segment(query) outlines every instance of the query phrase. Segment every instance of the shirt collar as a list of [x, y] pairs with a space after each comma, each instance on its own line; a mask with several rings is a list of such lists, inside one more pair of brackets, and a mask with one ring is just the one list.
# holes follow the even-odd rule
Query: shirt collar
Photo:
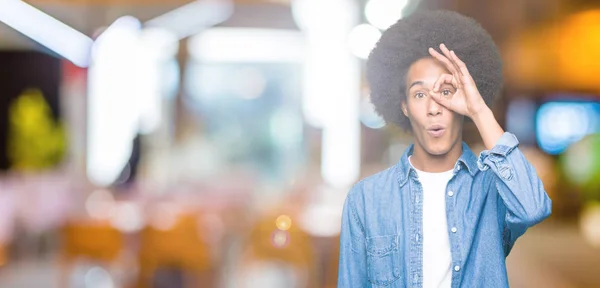
[[[403, 186], [407, 181], [412, 174], [416, 178], [416, 171], [409, 162], [408, 157], [413, 154], [414, 148], [414, 144], [411, 144], [405, 151], [399, 162], [397, 163], [396, 167], [400, 186]], [[479, 170], [477, 166], [477, 158], [469, 147], [465, 142], [462, 142], [462, 153], [457, 162], [454, 168], [455, 173], [464, 167], [466, 168], [472, 177], [476, 174]]]

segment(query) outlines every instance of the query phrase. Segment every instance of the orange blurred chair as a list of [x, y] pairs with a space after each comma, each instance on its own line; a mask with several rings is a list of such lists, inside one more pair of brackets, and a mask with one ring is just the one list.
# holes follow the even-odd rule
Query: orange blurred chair
[[62, 244], [61, 259], [61, 287], [66, 287], [68, 277], [71, 271], [71, 267], [76, 260], [81, 259], [88, 259], [104, 265], [109, 265], [117, 261], [124, 246], [124, 238], [121, 232], [112, 226], [106, 221], [72, 221], [64, 225], [61, 231]]
[[[294, 217], [283, 214], [274, 213], [262, 218], [254, 227], [251, 231], [248, 240], [244, 246], [244, 252], [238, 270], [245, 271], [255, 263], [271, 263], [273, 267], [277, 266], [281, 267], [285, 266], [293, 268], [296, 278], [300, 280], [294, 286], [288, 286], [290, 283], [281, 284], [287, 287], [318, 287], [319, 271], [317, 264], [317, 260], [310, 236], [305, 232], [298, 228], [298, 225], [292, 223]], [[257, 285], [248, 283], [248, 280], [242, 276], [241, 282], [246, 285]], [[281, 270], [275, 273], [283, 273]]]
[[211, 257], [210, 251], [210, 247], [201, 239], [200, 234], [197, 215], [191, 214], [179, 215], [172, 226], [162, 230], [152, 226], [147, 226], [141, 231], [140, 239], [139, 262], [140, 266], [138, 283], [138, 287], [150, 287], [153, 277], [158, 269], [162, 268], [173, 267], [188, 272], [192, 272], [194, 280], [187, 282], [185, 287], [213, 287], [217, 276], [212, 273], [214, 268]]

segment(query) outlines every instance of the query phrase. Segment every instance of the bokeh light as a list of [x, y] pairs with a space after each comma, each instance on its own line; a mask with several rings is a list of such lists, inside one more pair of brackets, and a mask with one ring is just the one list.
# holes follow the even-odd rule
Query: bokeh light
[[142, 217], [142, 213], [140, 205], [136, 203], [132, 202], [121, 202], [116, 204], [114, 212], [110, 220], [112, 225], [118, 229], [126, 233], [130, 233], [140, 231], [144, 224], [144, 218]]
[[110, 274], [104, 269], [100, 267], [96, 266], [88, 270], [84, 277], [85, 281], [85, 288], [114, 288], [115, 286]]
[[596, 248], [600, 248], [600, 202], [592, 202], [585, 206], [581, 213], [580, 224], [581, 232], [583, 236], [587, 243]]
[[150, 225], [157, 230], [166, 231], [170, 230], [176, 223], [180, 214], [180, 208], [176, 204], [168, 202], [164, 202], [156, 204], [155, 210], [150, 213], [151, 217]]
[[98, 189], [91, 193], [88, 197], [85, 204], [86, 210], [89, 216], [93, 218], [101, 220], [110, 218], [114, 210], [115, 201], [113, 195], [108, 190], [102, 189]]
[[290, 235], [288, 231], [275, 230], [271, 235], [271, 242], [274, 247], [280, 249], [284, 248], [288, 246], [290, 242]]
[[348, 37], [348, 44], [352, 53], [357, 57], [363, 59], [367, 59], [370, 53], [377, 43], [382, 35], [380, 31], [376, 28], [368, 24], [362, 24], [357, 26], [353, 29]]
[[569, 147], [567, 151], [561, 156], [561, 165], [567, 179], [573, 184], [582, 189], [585, 193], [586, 198], [600, 200], [600, 134], [586, 136], [586, 137]]
[[276, 225], [279, 230], [286, 231], [291, 228], [292, 222], [291, 218], [287, 215], [281, 215], [277, 217], [276, 221]]
[[374, 129], [379, 129], [385, 127], [386, 123], [384, 119], [376, 113], [374, 106], [368, 98], [364, 98], [361, 102], [360, 109], [360, 120], [362, 124], [369, 128]]
[[536, 131], [539, 145], [541, 149], [550, 154], [558, 154], [565, 150], [569, 145], [581, 139], [586, 135], [597, 132], [600, 127], [600, 103], [588, 102], [549, 102], [544, 104], [538, 109]]
[[365, 11], [365, 15], [368, 21], [374, 26], [380, 29], [384, 30], [388, 28], [397, 21], [402, 18], [404, 9], [408, 4], [410, 0], [371, 0], [366, 4]]

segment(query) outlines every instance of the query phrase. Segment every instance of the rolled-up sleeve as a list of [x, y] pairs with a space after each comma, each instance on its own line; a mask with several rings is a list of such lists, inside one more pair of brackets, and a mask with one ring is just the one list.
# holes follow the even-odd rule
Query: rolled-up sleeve
[[338, 287], [369, 287], [366, 272], [366, 252], [364, 228], [360, 222], [354, 202], [353, 197], [358, 188], [358, 183], [350, 192], [346, 198], [343, 209], [340, 240], [340, 252], [338, 278]]
[[480, 155], [477, 162], [479, 169], [483, 171], [491, 170], [496, 177], [490, 177], [491, 181], [495, 181], [495, 185], [506, 209], [505, 224], [511, 234], [509, 238], [514, 242], [520, 236], [530, 227], [541, 222], [551, 214], [552, 202], [545, 190], [543, 185], [534, 168], [521, 152], [518, 147], [519, 143], [517, 139], [513, 134], [505, 132], [491, 150], [483, 151]]

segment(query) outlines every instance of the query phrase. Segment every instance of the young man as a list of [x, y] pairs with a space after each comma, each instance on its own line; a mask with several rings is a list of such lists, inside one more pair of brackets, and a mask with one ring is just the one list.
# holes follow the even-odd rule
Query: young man
[[[358, 182], [348, 194], [343, 207], [338, 287], [508, 287], [505, 259], [516, 241], [527, 229], [548, 217], [551, 212], [551, 203], [534, 169], [520, 151], [515, 136], [502, 130], [488, 106], [502, 88], [502, 66], [498, 51], [491, 37], [474, 20], [450, 11], [420, 12], [401, 20], [386, 31], [369, 57], [367, 64], [367, 78], [370, 84], [372, 103], [388, 123], [394, 123], [412, 132], [415, 140], [396, 165]], [[486, 149], [477, 158], [461, 139], [464, 119], [475, 122]]]

